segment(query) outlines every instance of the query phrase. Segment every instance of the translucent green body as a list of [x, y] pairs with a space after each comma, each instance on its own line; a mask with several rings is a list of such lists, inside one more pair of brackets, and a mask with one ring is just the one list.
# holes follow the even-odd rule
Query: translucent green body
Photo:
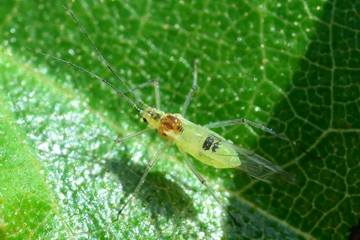
[[[234, 149], [227, 145], [222, 144], [227, 141], [222, 137], [216, 133], [207, 128], [197, 125], [189, 121], [184, 118], [179, 114], [171, 114], [177, 117], [182, 124], [183, 130], [181, 133], [176, 133], [170, 130], [167, 134], [178, 147], [181, 151], [186, 152], [192, 156], [196, 159], [208, 165], [218, 168], [230, 168], [239, 167], [241, 163], [237, 153]], [[204, 150], [204, 143], [208, 140], [213, 138], [213, 142], [210, 146], [208, 150]]]

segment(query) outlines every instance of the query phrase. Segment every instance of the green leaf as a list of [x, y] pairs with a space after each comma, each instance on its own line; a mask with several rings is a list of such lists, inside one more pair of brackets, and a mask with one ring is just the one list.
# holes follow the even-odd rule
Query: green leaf
[[117, 145], [103, 135], [113, 138], [129, 135], [146, 127], [134, 109], [107, 86], [78, 69], [24, 49], [28, 47], [70, 61], [108, 80], [121, 90], [126, 91], [105, 66], [75, 22], [58, 2], [31, 3], [26, 1], [6, 1], [0, 9], [1, 20], [0, 71], [0, 137], [0, 238], [89, 238], [146, 239], [169, 238], [181, 239], [198, 238], [338, 239], [348, 236], [348, 230], [360, 217], [360, 189], [359, 77], [360, 61], [358, 33], [360, 28], [359, 5], [354, 2], [292, 1], [285, 3], [267, 1], [228, 3], [221, 1], [164, 1], [78, 2], [67, 4], [114, 69], [147, 104], [156, 105], [153, 87], [137, 87], [156, 78], [160, 83], [162, 111], [179, 112], [192, 83], [194, 58], [198, 58], [198, 88], [185, 117], [198, 124], [243, 117], [269, 127], [295, 141], [302, 147], [322, 159], [312, 158], [290, 144], [258, 129], [241, 126], [216, 129], [218, 133], [272, 161], [298, 179], [300, 185], [268, 185], [233, 169], [218, 170], [194, 161], [195, 166], [241, 226], [236, 226], [188, 169], [175, 146], [165, 151], [149, 174], [141, 190], [116, 221], [117, 210], [136, 187], [150, 159], [165, 142], [154, 132]]

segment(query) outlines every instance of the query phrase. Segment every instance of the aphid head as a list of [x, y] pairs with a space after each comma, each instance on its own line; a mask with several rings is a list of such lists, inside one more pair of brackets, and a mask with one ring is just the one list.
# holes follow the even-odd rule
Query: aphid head
[[148, 123], [151, 128], [156, 129], [159, 127], [161, 119], [165, 116], [165, 114], [164, 112], [152, 107], [146, 107], [142, 114], [143, 120], [143, 121]]

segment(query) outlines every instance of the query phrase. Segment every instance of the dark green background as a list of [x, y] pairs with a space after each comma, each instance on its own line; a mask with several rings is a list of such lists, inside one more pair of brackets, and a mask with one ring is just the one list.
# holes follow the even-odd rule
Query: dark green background
[[[0, 104], [0, 238], [18, 239], [33, 238], [149, 238], [193, 238], [340, 239], [348, 237], [348, 230], [360, 217], [360, 133], [359, 93], [360, 73], [359, 31], [360, 27], [360, 1], [291, 1], [284, 3], [277, 1], [164, 1], [76, 2], [71, 4], [59, 1], [2, 1], [0, 9]], [[217, 129], [218, 133], [272, 161], [298, 179], [299, 185], [268, 185], [235, 170], [218, 170], [195, 162], [196, 167], [242, 226], [237, 228], [186, 167], [176, 147], [169, 148], [161, 157], [148, 178], [141, 192], [116, 222], [116, 210], [122, 199], [133, 191], [150, 158], [164, 142], [155, 132], [117, 146], [105, 138], [96, 138], [100, 134], [116, 137], [128, 135], [145, 127], [133, 109], [110, 89], [84, 73], [59, 62], [22, 49], [28, 47], [71, 61], [111, 81], [123, 89], [103, 65], [80, 30], [63, 8], [63, 4], [72, 10], [112, 66], [132, 87], [156, 78], [160, 81], [163, 111], [178, 112], [191, 85], [194, 57], [199, 59], [198, 89], [185, 117], [198, 124], [243, 117], [267, 126], [297, 142], [312, 153], [321, 156], [321, 160], [311, 158], [289, 144], [259, 130], [241, 126]], [[153, 87], [136, 89], [138, 95], [148, 103], [155, 105]]]

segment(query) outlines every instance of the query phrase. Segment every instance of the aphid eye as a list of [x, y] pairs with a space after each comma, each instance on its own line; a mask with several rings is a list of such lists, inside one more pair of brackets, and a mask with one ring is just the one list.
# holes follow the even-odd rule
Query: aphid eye
[[143, 122], [147, 123], [147, 119], [145, 118], [143, 118]]

